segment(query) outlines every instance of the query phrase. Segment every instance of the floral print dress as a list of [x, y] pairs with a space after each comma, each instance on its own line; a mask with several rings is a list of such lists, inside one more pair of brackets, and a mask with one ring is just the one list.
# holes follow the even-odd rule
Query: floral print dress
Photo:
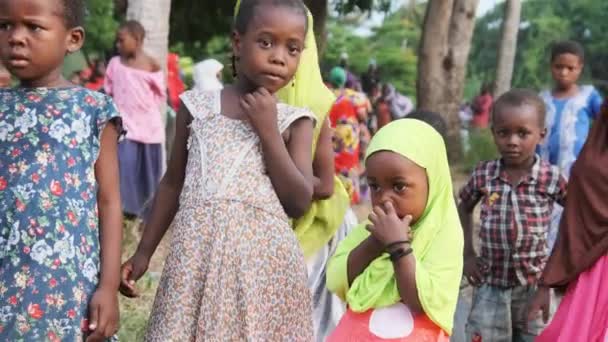
[[[185, 93], [180, 97], [193, 118], [190, 129], [185, 183], [180, 198], [180, 206], [172, 225], [171, 249], [165, 263], [144, 341], [313, 341], [311, 293], [307, 286], [306, 265], [296, 237], [266, 171], [259, 138], [247, 121], [231, 119], [221, 114], [220, 91], [204, 92], [194, 90]], [[314, 119], [313, 114], [306, 110], [278, 103], [278, 123], [282, 133], [295, 121], [303, 117]]]
[[96, 195], [98, 189], [93, 168], [100, 150], [100, 135], [105, 124], [119, 115], [113, 103], [107, 96], [82, 88], [60, 88], [0, 89], [0, 341], [81, 341], [87, 334], [88, 302], [98, 283], [100, 255], [98, 219]]

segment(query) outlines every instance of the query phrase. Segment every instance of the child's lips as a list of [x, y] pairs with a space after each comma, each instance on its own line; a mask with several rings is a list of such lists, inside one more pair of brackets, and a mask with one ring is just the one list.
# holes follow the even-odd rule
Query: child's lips
[[29, 60], [26, 56], [20, 55], [15, 54], [10, 56], [7, 64], [11, 67], [18, 68], [24, 67], [28, 65], [29, 64]]
[[504, 152], [504, 154], [505, 156], [513, 158], [514, 157], [519, 157], [521, 154], [521, 152], [515, 151], [508, 151]]

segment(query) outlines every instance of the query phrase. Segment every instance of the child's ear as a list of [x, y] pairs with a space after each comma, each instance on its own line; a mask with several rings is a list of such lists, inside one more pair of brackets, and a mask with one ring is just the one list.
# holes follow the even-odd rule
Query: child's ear
[[232, 45], [233, 55], [236, 57], [240, 57], [241, 43], [241, 36], [239, 32], [235, 30], [234, 30], [232, 34]]
[[547, 128], [543, 128], [540, 133], [541, 142], [546, 138], [547, 132]]
[[70, 30], [67, 39], [66, 44], [67, 48], [67, 52], [71, 54], [81, 49], [84, 43], [85, 39], [85, 32], [84, 28], [80, 27], [76, 27], [71, 29]]

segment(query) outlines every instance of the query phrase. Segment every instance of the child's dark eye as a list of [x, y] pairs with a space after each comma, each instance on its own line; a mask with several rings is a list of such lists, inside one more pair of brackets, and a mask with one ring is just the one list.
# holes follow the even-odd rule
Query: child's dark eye
[[404, 183], [397, 183], [393, 185], [393, 189], [397, 192], [402, 192], [406, 190], [407, 189], [407, 185]]
[[7, 23], [2, 23], [4, 22], [0, 23], [0, 31], [8, 31], [10, 29], [11, 25]]
[[266, 39], [260, 39], [258, 42], [258, 43], [262, 48], [267, 49], [271, 47], [272, 47], [272, 42], [270, 40]]
[[301, 48], [297, 46], [292, 46], [290, 47], [289, 48], [289, 53], [294, 56], [299, 54], [300, 52], [301, 54]]
[[34, 24], [29, 24], [28, 27], [31, 31], [37, 32], [42, 30], [42, 27], [39, 26]]
[[531, 133], [527, 132], [519, 132], [518, 134], [520, 138], [525, 138]]
[[376, 184], [368, 184], [369, 187], [372, 192], [376, 192], [381, 188]]

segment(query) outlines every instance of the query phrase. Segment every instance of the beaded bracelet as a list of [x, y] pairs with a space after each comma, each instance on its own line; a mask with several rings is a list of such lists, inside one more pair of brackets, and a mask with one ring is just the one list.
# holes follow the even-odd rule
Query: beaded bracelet
[[400, 248], [393, 252], [389, 253], [391, 262], [395, 262], [399, 260], [399, 259], [412, 253], [413, 251], [413, 249], [411, 247], [406, 249]]
[[411, 241], [409, 240], [399, 240], [401, 241], [396, 241], [388, 244], [385, 248], [385, 251], [389, 252], [391, 248], [402, 244], [410, 244], [411, 246]]

